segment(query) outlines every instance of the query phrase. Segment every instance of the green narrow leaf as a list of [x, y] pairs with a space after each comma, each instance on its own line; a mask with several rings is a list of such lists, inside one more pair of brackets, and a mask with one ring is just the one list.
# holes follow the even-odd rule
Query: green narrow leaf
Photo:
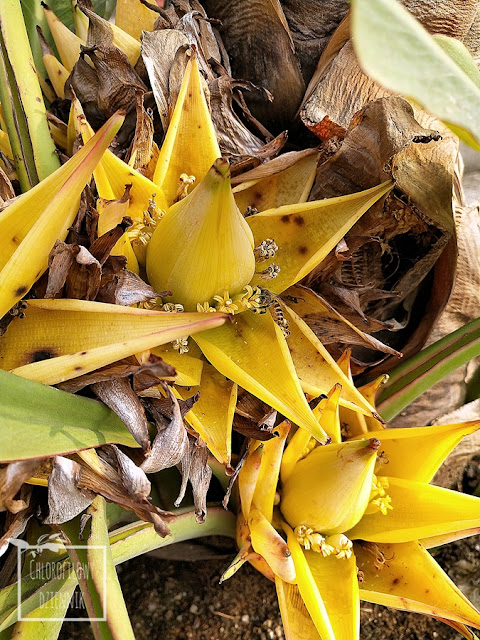
[[471, 72], [473, 61], [465, 48], [450, 45], [445, 47], [438, 43], [407, 10], [394, 0], [352, 0], [352, 34], [355, 50], [360, 64], [366, 73], [389, 90], [402, 94], [411, 99], [440, 119], [467, 143], [480, 151], [480, 89]]
[[17, 376], [0, 370], [0, 411], [2, 418], [0, 425], [0, 462], [61, 454], [109, 443], [116, 443], [131, 447], [139, 447], [119, 417], [100, 402], [71, 394]]
[[[168, 525], [172, 535], [162, 538], [156, 533], [152, 525], [142, 522], [136, 522], [117, 529], [109, 535], [114, 564], [116, 565], [158, 548], [191, 539], [214, 535], [236, 538], [236, 519], [233, 513], [220, 507], [208, 508], [208, 517], [200, 527], [197, 523], [194, 510], [178, 510], [179, 516]], [[68, 559], [63, 559], [52, 568], [52, 578], [45, 582], [44, 578], [27, 575], [22, 577], [20, 586], [22, 597], [22, 613], [25, 615], [39, 607], [42, 603], [49, 602], [57, 593], [67, 593], [72, 586], [71, 579], [76, 584], [75, 574]], [[0, 633], [14, 624], [18, 618], [17, 595], [18, 583], [16, 582], [0, 590]]]
[[394, 369], [391, 374], [389, 380], [380, 392], [377, 404], [377, 408], [381, 416], [387, 421], [393, 418], [420, 395], [459, 367], [480, 355], [480, 318], [474, 320], [429, 346]]
[[105, 501], [101, 496], [97, 496], [88, 511], [92, 514], [91, 527], [91, 532], [88, 540], [87, 553], [88, 566], [93, 584], [97, 592], [102, 608], [105, 612], [109, 629], [113, 638], [117, 640], [124, 640], [135, 639], [114, 564], [109, 538]]

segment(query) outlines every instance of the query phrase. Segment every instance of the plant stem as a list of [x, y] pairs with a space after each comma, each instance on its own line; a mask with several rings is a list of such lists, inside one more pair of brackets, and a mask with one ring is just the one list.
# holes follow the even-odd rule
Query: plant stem
[[36, 71], [20, 4], [20, 0], [0, 0], [1, 55], [0, 68], [0, 96], [19, 180], [24, 192], [48, 176], [60, 166], [48, 125], [45, 107]]

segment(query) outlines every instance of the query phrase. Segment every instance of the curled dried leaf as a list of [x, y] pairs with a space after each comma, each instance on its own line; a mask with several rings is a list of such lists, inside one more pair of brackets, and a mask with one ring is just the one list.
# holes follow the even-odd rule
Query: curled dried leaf
[[161, 408], [157, 408], [157, 400], [151, 400], [149, 405], [151, 413], [157, 427], [157, 434], [152, 445], [151, 455], [141, 465], [142, 470], [148, 473], [152, 473], [175, 466], [184, 458], [188, 451], [188, 438], [178, 400], [175, 397], [169, 386], [165, 387], [171, 410], [171, 419], [166, 418]]
[[17, 461], [6, 465], [0, 468], [0, 511], [7, 510], [14, 514], [26, 509], [28, 505], [21, 499], [15, 499], [16, 494], [20, 491], [22, 485], [40, 469], [46, 460], [45, 458], [33, 458], [33, 459]]
[[45, 524], [61, 524], [74, 518], [90, 505], [95, 497], [94, 493], [87, 490], [79, 490], [78, 483], [80, 478], [81, 468], [79, 464], [73, 460], [60, 456], [55, 456], [53, 466], [48, 482], [48, 499], [49, 513], [47, 517], [44, 521]]
[[154, 299], [171, 295], [171, 292], [167, 291], [157, 292], [154, 288], [147, 284], [137, 275], [131, 271], [125, 269], [111, 273], [104, 273], [96, 300], [102, 302], [125, 306], [129, 306]]
[[21, 500], [28, 506], [24, 509], [14, 514], [10, 512], [7, 515], [3, 529], [4, 533], [0, 537], [0, 557], [7, 551], [9, 543], [13, 539], [17, 539], [24, 532], [29, 520], [33, 514], [33, 505], [30, 500], [31, 487], [23, 487], [21, 496]]
[[199, 439], [189, 438], [188, 446], [185, 454], [180, 464], [180, 469], [182, 476], [182, 483], [179, 495], [175, 502], [175, 506], [179, 506], [184, 497], [188, 481], [190, 482], [192, 489], [196, 519], [197, 523], [201, 524], [205, 521], [207, 513], [206, 500], [207, 493], [210, 483], [212, 472], [208, 464], [208, 450], [205, 444]]
[[147, 419], [142, 405], [138, 397], [133, 390], [127, 377], [121, 377], [95, 383], [91, 385], [92, 389], [99, 398], [120, 417], [134, 438], [141, 446], [145, 454], [148, 455], [150, 450], [150, 444]]

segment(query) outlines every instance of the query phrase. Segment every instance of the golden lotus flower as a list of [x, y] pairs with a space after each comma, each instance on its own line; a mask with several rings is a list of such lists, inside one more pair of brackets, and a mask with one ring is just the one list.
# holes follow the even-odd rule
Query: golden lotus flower
[[223, 577], [228, 579], [247, 559], [276, 584], [286, 637], [329, 640], [354, 640], [359, 638], [360, 599], [442, 619], [468, 637], [473, 637], [464, 625], [480, 628], [480, 614], [455, 586], [429, 553], [429, 548], [476, 533], [480, 530], [480, 499], [429, 484], [441, 464], [462, 438], [480, 428], [479, 421], [441, 426], [364, 431], [341, 442], [338, 397], [333, 393], [314, 410], [322, 427], [331, 438], [332, 443], [320, 447], [305, 431], [298, 429], [283, 450], [290, 427], [285, 421], [278, 429], [279, 437], [265, 443], [253, 442], [239, 477], [241, 508], [237, 529], [240, 552]]
[[[310, 408], [304, 393], [313, 398], [328, 391], [336, 382], [341, 383], [340, 405], [367, 416], [376, 416], [374, 408], [359, 392], [294, 309], [283, 294], [319, 264], [365, 211], [390, 190], [391, 183], [339, 198], [305, 202], [315, 172], [316, 158], [311, 154], [295, 167], [278, 174], [273, 181], [250, 181], [231, 190], [229, 165], [221, 156], [195, 56], [191, 56], [151, 181], [107, 150], [92, 167], [98, 192], [99, 229], [106, 233], [128, 215], [135, 223], [117, 244], [115, 252], [126, 255], [130, 270], [145, 270], [156, 291], [171, 290], [173, 295], [168, 301], [157, 299], [149, 311], [80, 300], [29, 300], [24, 320], [15, 320], [0, 341], [1, 368], [52, 385], [148, 348], [177, 369], [175, 393], [184, 400], [200, 390], [200, 399], [185, 417], [220, 462], [229, 465], [231, 430], [239, 385], [271, 406], [324, 444], [328, 438]], [[93, 135], [78, 101], [73, 99], [68, 139], [81, 132], [87, 150]], [[253, 187], [260, 202], [273, 202], [275, 207], [245, 218], [238, 206]], [[42, 270], [38, 270], [16, 297], [5, 298], [4, 312], [32, 286]], [[53, 243], [53, 237], [42, 246], [44, 263]], [[42, 189], [42, 182], [37, 191], [53, 198], [52, 190]], [[13, 206], [21, 209], [26, 193]]]

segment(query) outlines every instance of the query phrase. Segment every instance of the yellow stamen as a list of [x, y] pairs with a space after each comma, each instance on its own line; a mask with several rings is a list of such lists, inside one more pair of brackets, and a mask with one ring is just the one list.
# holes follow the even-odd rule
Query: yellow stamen
[[216, 309], [218, 311], [226, 313], [233, 314], [239, 310], [238, 305], [234, 303], [229, 294], [228, 291], [224, 291], [223, 296], [215, 295], [213, 299], [217, 302]]
[[365, 514], [369, 515], [380, 511], [383, 515], [387, 515], [388, 511], [393, 509], [391, 502], [391, 497], [387, 493], [389, 486], [388, 478], [384, 477], [378, 477], [374, 474], [372, 481], [372, 486], [370, 498]]
[[272, 264], [262, 271], [261, 272], [257, 272], [260, 277], [265, 280], [270, 280], [276, 278], [280, 272], [280, 267], [273, 263]]
[[257, 262], [265, 261], [274, 257], [278, 247], [273, 239], [269, 238], [262, 241], [259, 245], [255, 247], [254, 252], [255, 258]]
[[309, 528], [304, 525], [297, 526], [294, 531], [297, 541], [307, 550], [311, 550], [318, 553], [321, 553], [323, 557], [327, 557], [335, 552], [334, 547], [327, 543], [324, 536], [317, 532], [314, 532], [313, 529]]
[[342, 534], [334, 534], [326, 538], [326, 543], [334, 548], [333, 554], [339, 559], [348, 559], [352, 556], [353, 552], [353, 543], [346, 535]]
[[166, 312], [173, 313], [180, 313], [184, 312], [184, 308], [182, 304], [172, 303], [169, 302], [162, 305], [162, 310]]
[[174, 202], [177, 202], [183, 199], [188, 195], [190, 186], [193, 185], [196, 179], [194, 175], [187, 175], [186, 173], [182, 173], [179, 178], [179, 185], [176, 196]]
[[180, 355], [186, 353], [188, 353], [189, 349], [188, 344], [188, 336], [180, 338], [179, 338], [172, 342], [173, 349], [174, 349], [178, 351]]
[[197, 304], [197, 312], [202, 313], [206, 313], [215, 312], [217, 311], [215, 307], [209, 306], [211, 305], [207, 302], [202, 303], [204, 304], [198, 303]]

